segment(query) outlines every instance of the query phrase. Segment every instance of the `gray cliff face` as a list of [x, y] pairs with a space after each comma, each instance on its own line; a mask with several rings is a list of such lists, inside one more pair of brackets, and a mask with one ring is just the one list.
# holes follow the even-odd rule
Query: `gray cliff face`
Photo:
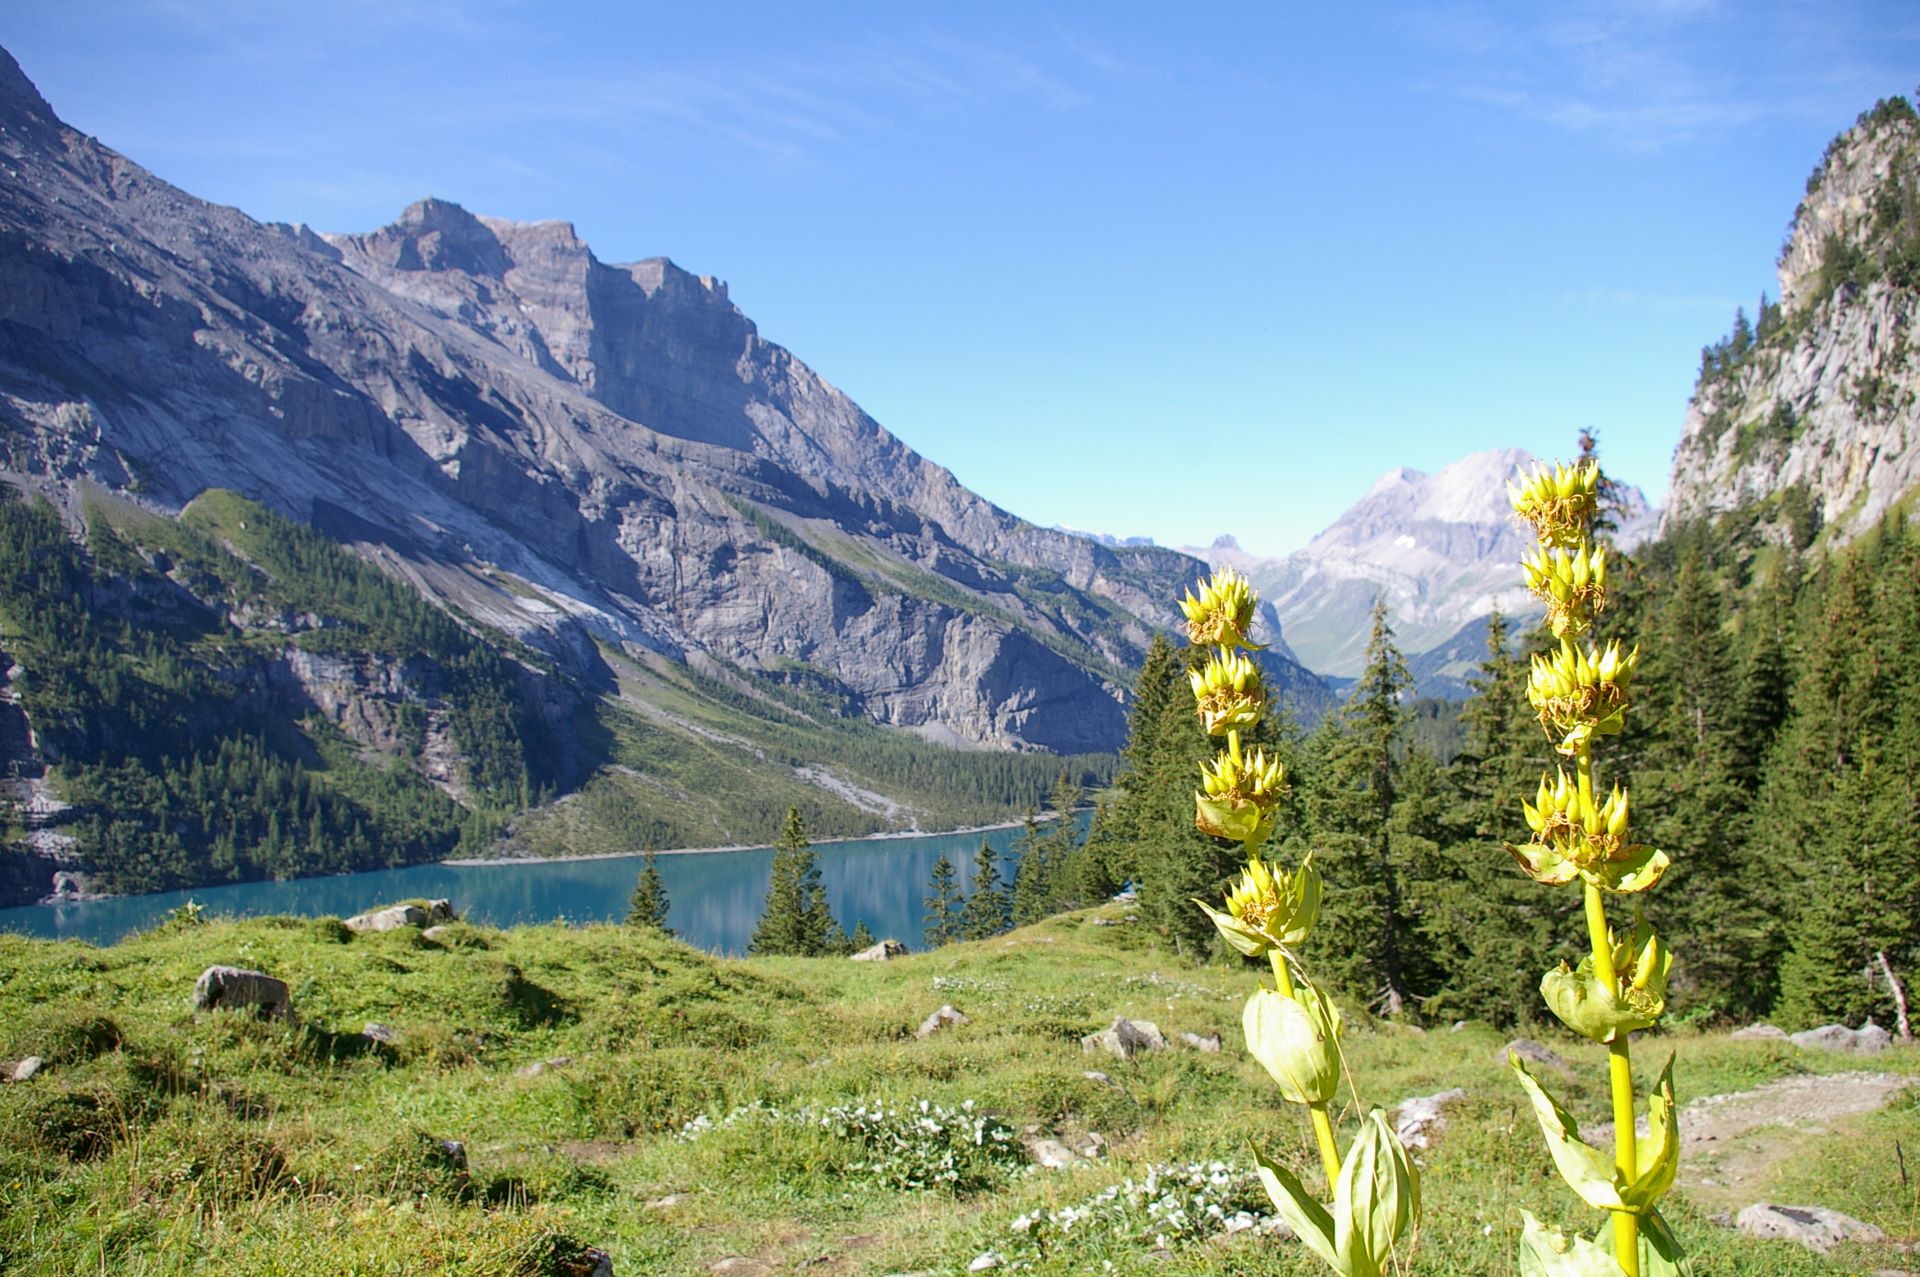
[[872, 719], [958, 743], [1074, 750], [1115, 748], [1124, 736], [1123, 688], [1153, 631], [1178, 621], [1172, 600], [1204, 569], [1168, 550], [1111, 547], [1028, 524], [985, 502], [907, 447], [789, 352], [763, 339], [718, 283], [662, 259], [604, 265], [565, 223], [511, 224], [428, 199], [372, 234], [321, 236], [304, 227], [268, 226], [189, 196], [59, 122], [10, 58], [0, 57], [0, 463], [57, 500], [85, 480], [174, 511], [207, 487], [231, 488], [314, 524], [427, 592], [566, 660], [603, 641], [774, 673], [802, 668]]
[[1704, 374], [1689, 407], [1673, 465], [1668, 526], [1798, 490], [1838, 540], [1846, 540], [1869, 528], [1920, 483], [1920, 362], [1911, 341], [1920, 312], [1920, 203], [1920, 124], [1903, 104], [1878, 108], [1835, 141], [1809, 185], [1779, 262], [1779, 315], [1729, 369]]

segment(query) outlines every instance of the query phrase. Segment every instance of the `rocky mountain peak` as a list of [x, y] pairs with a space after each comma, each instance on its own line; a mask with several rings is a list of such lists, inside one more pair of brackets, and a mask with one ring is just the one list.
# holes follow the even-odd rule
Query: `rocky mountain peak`
[[1903, 98], [1885, 100], [1833, 141], [1807, 185], [1807, 192], [1794, 217], [1778, 266], [1782, 308], [1790, 315], [1817, 291], [1830, 243], [1864, 249], [1887, 233], [1893, 220], [1888, 204], [1900, 185], [1902, 164], [1910, 166], [1920, 131], [1920, 121]]
[[0, 102], [8, 102], [34, 116], [53, 118], [53, 110], [30, 79], [7, 50], [0, 48]]
[[1864, 532], [1920, 485], [1920, 356], [1912, 338], [1920, 319], [1920, 119], [1905, 98], [1883, 100], [1833, 141], [1809, 182], [1779, 264], [1782, 305], [1765, 307], [1752, 325], [1741, 316], [1729, 337], [1702, 351], [1701, 372], [1674, 458], [1668, 524], [1753, 506], [1774, 539], [1808, 544], [1823, 526], [1839, 541]]
[[366, 258], [394, 271], [457, 271], [474, 276], [500, 278], [512, 264], [495, 231], [457, 203], [430, 197], [411, 204], [393, 224], [365, 236], [344, 237]]

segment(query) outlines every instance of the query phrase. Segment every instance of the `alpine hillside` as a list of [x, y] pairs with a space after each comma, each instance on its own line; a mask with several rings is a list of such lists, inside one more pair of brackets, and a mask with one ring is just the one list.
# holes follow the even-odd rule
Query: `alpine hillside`
[[[471, 813], [482, 807], [542, 845], [586, 838], [596, 812], [626, 832], [611, 848], [765, 840], [790, 798], [822, 833], [913, 827], [960, 814], [933, 794], [958, 776], [1012, 775], [983, 761], [943, 764], [926, 748], [1106, 754], [1125, 739], [1125, 692], [1154, 632], [1178, 623], [1174, 601], [1205, 569], [1163, 548], [1113, 547], [1025, 522], [981, 499], [895, 437], [788, 351], [762, 338], [719, 281], [659, 259], [607, 265], [562, 222], [514, 225], [429, 198], [373, 233], [325, 236], [200, 201], [62, 122], [9, 55], [0, 54], [0, 474], [24, 496], [8, 518], [13, 553], [48, 570], [21, 576], [4, 618], [8, 757], [26, 834], [41, 852], [72, 850], [47, 828], [67, 800], [39, 774], [48, 764], [186, 774], [224, 739], [320, 776], [319, 730], [341, 737], [340, 766], [395, 765]], [[81, 734], [82, 656], [173, 694], [205, 684], [212, 710], [163, 743], [164, 715]], [[205, 804], [122, 831], [148, 856], [153, 838], [186, 840], [164, 872], [120, 875], [120, 885], [180, 882], [228, 818]], [[305, 854], [248, 855], [270, 831], [236, 819], [222, 876], [300, 870]], [[502, 675], [487, 731], [451, 729], [474, 660]], [[360, 821], [364, 845], [418, 858], [483, 832], [450, 811], [402, 853]], [[406, 583], [452, 631], [359, 577], [340, 546]], [[356, 820], [314, 799], [311, 843], [331, 846]], [[77, 655], [58, 643], [77, 597], [99, 643]], [[967, 780], [972, 810], [1028, 801]], [[1058, 766], [1038, 757], [1016, 789], [1036, 797]], [[64, 526], [76, 558], [51, 543], [40, 510]], [[1287, 670], [1309, 696], [1325, 692], [1304, 669]], [[304, 741], [273, 739], [293, 719]]]
[[1885, 100], [1833, 141], [1809, 180], [1778, 262], [1779, 301], [1762, 298], [1757, 316], [1738, 315], [1727, 338], [1703, 350], [1700, 377], [1673, 464], [1667, 526], [1761, 502], [1769, 505], [1777, 538], [1809, 537], [1824, 526], [1836, 541], [1852, 540], [1906, 500], [1920, 482], [1920, 359], [1911, 340], [1920, 310], [1920, 121], [1906, 99]]

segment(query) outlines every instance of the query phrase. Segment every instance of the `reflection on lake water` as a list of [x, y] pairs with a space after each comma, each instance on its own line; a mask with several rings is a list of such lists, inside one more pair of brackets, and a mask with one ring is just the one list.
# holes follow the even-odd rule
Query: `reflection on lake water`
[[[416, 897], [450, 899], [460, 917], [495, 927], [553, 921], [621, 921], [644, 861], [637, 857], [473, 866], [435, 864], [338, 876], [227, 885], [87, 902], [0, 909], [0, 929], [104, 945], [157, 923], [191, 897], [212, 915], [349, 916], [379, 905]], [[1005, 856], [1019, 832], [1018, 828], [867, 841], [821, 842], [814, 845], [834, 917], [850, 931], [863, 920], [876, 938], [898, 938], [917, 950], [923, 945], [924, 902], [935, 860], [944, 853], [953, 861], [962, 891], [971, 891], [975, 854], [983, 838], [1002, 854], [1001, 877], [1010, 882], [1014, 866]], [[657, 861], [671, 904], [668, 924], [684, 941], [714, 952], [743, 953], [764, 905], [773, 852], [759, 850], [663, 855]]]

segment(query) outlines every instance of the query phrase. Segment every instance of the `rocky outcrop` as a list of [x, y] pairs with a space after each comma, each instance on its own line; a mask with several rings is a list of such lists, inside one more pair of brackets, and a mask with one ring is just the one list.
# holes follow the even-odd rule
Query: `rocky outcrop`
[[[1117, 747], [1124, 735], [1123, 692], [1153, 630], [1176, 622], [1173, 599], [1202, 569], [1184, 556], [1150, 547], [1113, 547], [1027, 523], [987, 503], [900, 441], [791, 353], [764, 339], [718, 281], [660, 259], [603, 264], [565, 223], [512, 224], [427, 199], [371, 234], [321, 236], [304, 227], [269, 226], [195, 199], [59, 122], [9, 57], [0, 56], [0, 462], [56, 496], [89, 481], [172, 512], [209, 487], [231, 488], [320, 528], [440, 599], [569, 663], [593, 661], [597, 641], [806, 681], [867, 718], [959, 744], [1081, 750]], [[330, 698], [327, 688], [362, 683], [365, 671], [290, 671], [356, 738], [378, 750], [393, 725], [353, 716], [378, 700]]]
[[1708, 350], [1674, 459], [1666, 526], [1748, 505], [1760, 505], [1778, 539], [1808, 540], [1822, 523], [1841, 541], [1867, 530], [1920, 483], [1920, 362], [1912, 342], [1920, 310], [1920, 122], [1906, 101], [1894, 98], [1870, 111], [1830, 146], [1797, 212], [1778, 265], [1780, 304], [1763, 311], [1756, 328], [1741, 321], [1727, 341]]

